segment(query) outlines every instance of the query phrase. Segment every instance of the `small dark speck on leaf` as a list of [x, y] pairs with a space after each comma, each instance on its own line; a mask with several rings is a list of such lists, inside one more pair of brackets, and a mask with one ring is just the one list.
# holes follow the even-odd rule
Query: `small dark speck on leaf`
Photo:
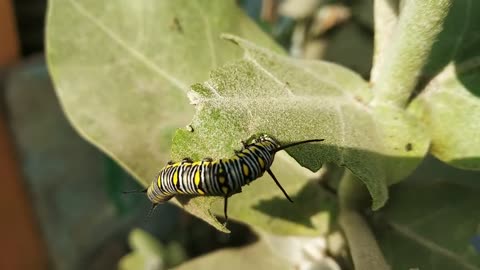
[[194, 132], [194, 128], [190, 125], [187, 125], [186, 128], [189, 132]]
[[231, 38], [226, 38], [227, 40], [233, 43], [238, 46], [239, 46], [239, 43], [235, 40]]
[[408, 152], [413, 150], [413, 146], [412, 143], [407, 143], [405, 146], [405, 150]]
[[183, 33], [183, 28], [180, 23], [179, 19], [176, 17], [174, 17], [171, 23], [170, 28], [171, 29], [177, 31], [181, 33]]

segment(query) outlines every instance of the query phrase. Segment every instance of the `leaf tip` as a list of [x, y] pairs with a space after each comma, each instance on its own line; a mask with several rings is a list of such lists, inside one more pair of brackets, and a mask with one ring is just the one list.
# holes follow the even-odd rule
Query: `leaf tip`
[[388, 198], [382, 199], [384, 198], [379, 198], [373, 197], [372, 204], [371, 208], [372, 208], [373, 211], [376, 211], [380, 209], [385, 205]]
[[218, 230], [224, 233], [229, 234], [232, 232], [227, 228], [227, 224], [225, 223], [221, 223], [215, 215], [209, 210], [207, 210], [208, 214], [208, 216], [212, 219], [206, 220], [204, 220]]
[[190, 100], [190, 104], [192, 105], [196, 105], [200, 103], [200, 94], [198, 92], [194, 91], [189, 91], [187, 94], [188, 99]]

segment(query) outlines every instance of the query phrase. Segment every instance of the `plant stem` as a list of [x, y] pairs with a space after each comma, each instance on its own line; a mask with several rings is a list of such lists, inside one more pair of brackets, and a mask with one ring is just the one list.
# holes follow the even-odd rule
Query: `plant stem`
[[377, 63], [380, 65], [374, 69], [378, 69], [378, 76], [373, 87], [376, 96], [373, 101], [373, 105], [384, 103], [385, 104], [401, 107], [405, 107], [409, 98], [417, 83], [418, 77], [427, 60], [433, 44], [441, 31], [443, 23], [453, 0], [426, 0], [418, 1], [412, 0], [406, 2], [401, 11], [400, 17], [394, 33], [392, 33], [392, 39], [388, 47], [383, 54], [384, 60]]
[[369, 206], [365, 199], [368, 195], [368, 192], [362, 183], [352, 175], [349, 171], [345, 171], [344, 177], [342, 179], [339, 189], [340, 205], [339, 222], [348, 242], [353, 262], [356, 270], [381, 270], [390, 269], [379, 247], [373, 234], [364, 218], [358, 210], [363, 206]]
[[374, 0], [374, 46], [373, 65], [370, 78], [370, 81], [375, 84], [377, 80], [380, 70], [381, 62], [383, 61], [385, 52], [390, 40], [393, 33], [398, 20], [398, 10], [399, 0]]

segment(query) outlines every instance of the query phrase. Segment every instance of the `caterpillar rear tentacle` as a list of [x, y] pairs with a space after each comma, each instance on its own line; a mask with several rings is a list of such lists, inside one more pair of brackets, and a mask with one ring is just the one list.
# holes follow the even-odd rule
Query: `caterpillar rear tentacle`
[[270, 168], [273, 162], [275, 154], [279, 151], [284, 149], [302, 144], [314, 142], [320, 142], [325, 139], [315, 139], [296, 142], [282, 146], [272, 138], [267, 135], [262, 135], [248, 143], [242, 141], [243, 148], [238, 151], [234, 151], [234, 155], [230, 158], [215, 160], [208, 158], [195, 162], [189, 158], [185, 158], [180, 162], [173, 163], [169, 162], [159, 173], [157, 177], [148, 188], [146, 191], [149, 200], [155, 205], [166, 202], [175, 196], [181, 194], [185, 194], [197, 196], [220, 196], [224, 197], [224, 210], [225, 222], [228, 221], [227, 209], [228, 205], [228, 198], [234, 194], [241, 192], [241, 187], [255, 180], [261, 176], [266, 172], [271, 176], [275, 183], [289, 201], [293, 202], [273, 173]]

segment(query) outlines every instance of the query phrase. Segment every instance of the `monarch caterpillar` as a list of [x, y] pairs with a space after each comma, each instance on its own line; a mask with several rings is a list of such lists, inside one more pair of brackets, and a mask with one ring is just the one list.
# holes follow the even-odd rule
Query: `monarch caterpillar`
[[224, 197], [224, 215], [226, 220], [228, 220], [227, 210], [228, 198], [237, 193], [241, 192], [241, 187], [255, 180], [261, 176], [266, 172], [270, 175], [278, 187], [289, 201], [293, 202], [274, 175], [270, 168], [276, 153], [281, 150], [298, 145], [306, 143], [323, 141], [325, 139], [315, 139], [296, 142], [282, 146], [272, 138], [267, 135], [261, 135], [257, 139], [253, 139], [249, 144], [243, 142], [243, 149], [235, 152], [234, 157], [215, 160], [215, 161], [210, 158], [205, 158], [201, 161], [194, 161], [189, 158], [185, 158], [179, 163], [170, 162], [161, 170], [156, 178], [147, 189], [141, 191], [147, 194], [148, 199], [152, 202], [152, 209], [158, 204], [163, 203], [180, 194], [185, 194], [197, 196], [220, 196]]

